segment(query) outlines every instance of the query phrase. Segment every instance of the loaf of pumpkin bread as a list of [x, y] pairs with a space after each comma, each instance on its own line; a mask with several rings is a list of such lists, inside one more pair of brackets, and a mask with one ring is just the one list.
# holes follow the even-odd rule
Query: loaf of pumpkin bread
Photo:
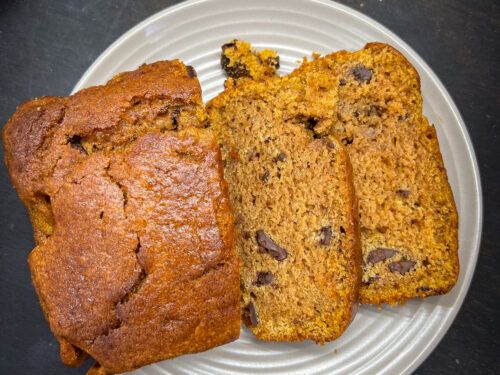
[[233, 223], [219, 150], [212, 131], [202, 128], [205, 117], [201, 99], [201, 91], [194, 69], [176, 61], [162, 61], [116, 76], [104, 86], [91, 87], [66, 98], [46, 97], [30, 100], [21, 105], [3, 129], [5, 160], [15, 188], [30, 214], [37, 245], [29, 257], [32, 280], [50, 328], [60, 343], [62, 361], [69, 366], [79, 366], [90, 355], [98, 362], [89, 373], [110, 374], [132, 370], [144, 365], [183, 354], [203, 351], [236, 339], [240, 331], [239, 266], [233, 244]]

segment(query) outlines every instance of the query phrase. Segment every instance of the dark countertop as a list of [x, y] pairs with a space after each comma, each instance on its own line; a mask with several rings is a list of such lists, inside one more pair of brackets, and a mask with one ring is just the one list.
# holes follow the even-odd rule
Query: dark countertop
[[[340, 1], [372, 17], [396, 33], [423, 57], [444, 83], [461, 112], [475, 147], [480, 167], [484, 199], [484, 226], [478, 265], [468, 294], [458, 316], [442, 341], [415, 374], [500, 374], [500, 368], [500, 236], [500, 173], [499, 162], [500, 104], [500, 2], [483, 0], [419, 0], [344, 0]], [[178, 1], [88, 1], [68, 0], [46, 1], [7, 1], [0, 4], [0, 124], [4, 124], [21, 102], [30, 98], [49, 94], [66, 96], [95, 58], [120, 35], [142, 20]], [[84, 374], [91, 362], [78, 369], [70, 369], [60, 363], [58, 345], [45, 322], [31, 283], [26, 259], [33, 246], [32, 232], [27, 213], [12, 187], [5, 166], [0, 164], [0, 191], [2, 198], [0, 209], [0, 304], [0, 374]]]

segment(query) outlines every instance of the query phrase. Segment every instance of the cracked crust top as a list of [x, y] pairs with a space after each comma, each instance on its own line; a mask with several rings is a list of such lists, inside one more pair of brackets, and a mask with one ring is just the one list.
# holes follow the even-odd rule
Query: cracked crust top
[[200, 88], [193, 69], [177, 61], [143, 65], [137, 71], [119, 74], [105, 86], [92, 87], [67, 98], [47, 97], [32, 100], [22, 104], [3, 129], [6, 162], [14, 185], [30, 213], [37, 245], [28, 258], [32, 277], [43, 310], [53, 332], [60, 342], [62, 360], [66, 365], [79, 366], [90, 354], [102, 366], [100, 371], [110, 373], [122, 372], [177, 355], [202, 351], [238, 338], [240, 326], [238, 263], [233, 245], [232, 215], [229, 208], [227, 186], [223, 179], [220, 154], [212, 131], [201, 129], [204, 119]]

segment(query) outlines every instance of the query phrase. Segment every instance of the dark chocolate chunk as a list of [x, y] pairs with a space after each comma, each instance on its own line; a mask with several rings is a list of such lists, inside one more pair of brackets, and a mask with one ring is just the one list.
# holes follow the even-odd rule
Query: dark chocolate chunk
[[346, 232], [343, 226], [340, 226], [340, 232], [344, 234], [346, 233]]
[[269, 172], [267, 171], [263, 174], [262, 179], [264, 182], [267, 182], [269, 177]]
[[407, 190], [397, 190], [397, 194], [404, 198], [408, 198], [409, 194], [409, 191]]
[[271, 284], [274, 278], [271, 272], [263, 272], [259, 271], [258, 273], [257, 271], [257, 277], [256, 281], [253, 282], [253, 285], [260, 286], [264, 285]]
[[331, 226], [326, 226], [321, 229], [321, 237], [320, 244], [325, 246], [329, 246], [332, 238], [333, 238], [333, 235], [332, 231]]
[[252, 325], [257, 326], [258, 324], [258, 319], [256, 311], [254, 306], [252, 302], [250, 302], [248, 306], [248, 308], [250, 315], [250, 320]]
[[327, 147], [331, 148], [335, 148], [335, 144], [332, 142], [328, 142], [327, 145]]
[[72, 148], [77, 150], [86, 155], [88, 154], [86, 150], [84, 148], [81, 143], [81, 136], [75, 135], [71, 137], [67, 136], [66, 137], [67, 143], [69, 143], [71, 147]]
[[346, 84], [346, 80], [342, 78], [339, 80], [340, 87], [341, 86], [345, 86]]
[[368, 253], [367, 262], [371, 264], [374, 264], [383, 261], [392, 257], [398, 253], [398, 251], [393, 249], [383, 248], [378, 248]]
[[192, 78], [196, 77], [197, 75], [195, 69], [191, 66], [190, 65], [186, 66], [186, 67], [188, 74], [189, 77]]
[[270, 65], [271, 66], [276, 70], [278, 70], [280, 67], [280, 60], [279, 56], [274, 56], [276, 57], [270, 57], [265, 60], [266, 64]]
[[179, 119], [180, 113], [180, 109], [176, 108], [178, 109], [174, 109], [171, 113], [172, 123], [172, 128], [173, 130], [177, 130], [178, 126]]
[[279, 161], [283, 162], [285, 160], [286, 156], [284, 153], [280, 153], [277, 157], [276, 160]]
[[314, 118], [308, 118], [307, 121], [307, 128], [310, 130], [314, 130], [314, 128], [317, 124], [318, 121]]
[[269, 237], [263, 230], [257, 230], [257, 242], [261, 249], [270, 254], [274, 258], [279, 261], [282, 261], [287, 258], [288, 254], [286, 250], [278, 245], [272, 240]]
[[395, 262], [389, 264], [389, 268], [393, 273], [398, 272], [401, 274], [403, 274], [409, 271], [409, 270], [417, 263], [413, 261], [402, 260]]
[[350, 72], [358, 82], [362, 83], [363, 82], [370, 81], [372, 76], [372, 70], [368, 68], [367, 68], [363, 65], [359, 65], [359, 66], [352, 68]]

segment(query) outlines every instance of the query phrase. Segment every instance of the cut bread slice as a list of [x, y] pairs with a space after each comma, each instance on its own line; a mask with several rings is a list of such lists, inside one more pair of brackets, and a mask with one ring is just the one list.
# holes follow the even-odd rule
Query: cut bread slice
[[307, 71], [317, 71], [339, 79], [337, 113], [334, 119], [333, 134], [343, 141], [348, 151], [353, 167], [356, 192], [359, 200], [361, 239], [363, 251], [363, 283], [361, 291], [361, 302], [373, 304], [402, 302], [415, 297], [447, 293], [456, 282], [459, 271], [458, 246], [458, 218], [451, 189], [449, 185], [434, 126], [430, 126], [422, 111], [419, 74], [403, 55], [389, 45], [378, 43], [370, 43], [362, 50], [352, 53], [341, 51], [306, 64], [293, 74], [301, 77]]
[[225, 91], [208, 103], [206, 108], [210, 124], [215, 133], [222, 152], [225, 178], [229, 183], [230, 199], [235, 218], [235, 239], [237, 252], [242, 262], [240, 281], [244, 323], [262, 340], [290, 341], [310, 339], [320, 342], [330, 341], [341, 335], [353, 317], [357, 309], [361, 272], [361, 255], [357, 220], [358, 216], [349, 159], [342, 143], [332, 136], [320, 137], [316, 131], [323, 128], [325, 118], [329, 118], [336, 110], [335, 87], [339, 86], [336, 78], [308, 72], [302, 76], [270, 78], [258, 82], [249, 80]]
[[422, 99], [418, 73], [402, 54], [387, 44], [371, 43], [358, 52], [340, 51], [303, 64], [291, 74], [289, 79], [299, 79], [313, 73], [325, 80], [335, 80], [339, 83], [335, 87], [323, 86], [324, 94], [337, 104], [334, 108], [329, 104], [317, 109], [322, 121], [313, 120], [315, 132], [322, 136], [334, 135], [345, 144], [353, 167], [356, 194], [358, 198], [363, 256], [363, 281], [360, 296], [361, 302], [370, 304], [397, 303], [419, 296], [423, 297], [447, 293], [456, 282], [459, 272], [458, 245], [458, 218], [453, 197], [440, 151], [435, 129], [422, 114]]

